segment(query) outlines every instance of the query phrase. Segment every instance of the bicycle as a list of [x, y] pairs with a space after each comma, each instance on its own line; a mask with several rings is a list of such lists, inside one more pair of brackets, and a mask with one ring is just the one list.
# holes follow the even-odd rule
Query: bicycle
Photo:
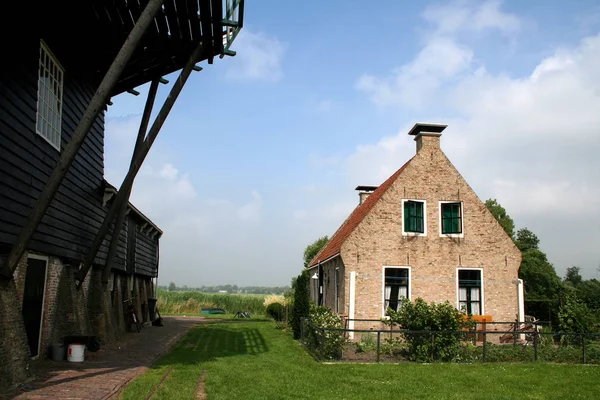
[[135, 308], [133, 304], [133, 301], [134, 297], [132, 297], [125, 300], [123, 304], [126, 304], [125, 311], [127, 315], [128, 315], [130, 320], [130, 324], [135, 324], [137, 332], [140, 333], [141, 329], [143, 326], [140, 322], [138, 317], [137, 316]]

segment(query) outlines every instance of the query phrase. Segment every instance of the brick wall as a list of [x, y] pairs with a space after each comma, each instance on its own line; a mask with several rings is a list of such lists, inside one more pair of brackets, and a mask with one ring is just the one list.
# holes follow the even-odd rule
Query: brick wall
[[[348, 282], [350, 271], [356, 271], [356, 318], [381, 318], [383, 311], [383, 266], [411, 266], [411, 299], [420, 297], [428, 301], [442, 302], [447, 300], [457, 306], [457, 268], [481, 268], [483, 272], [484, 312], [497, 321], [513, 321], [518, 311], [516, 281], [521, 260], [520, 252], [442, 151], [437, 137], [422, 137], [418, 142], [419, 152], [340, 248], [345, 271], [345, 282]], [[427, 236], [402, 236], [402, 199], [413, 199], [426, 200]], [[464, 237], [440, 237], [439, 201], [463, 201]], [[339, 312], [347, 313], [349, 305], [344, 301], [345, 308]], [[345, 284], [345, 299], [348, 299], [349, 289]]]
[[[39, 353], [41, 358], [48, 357], [49, 346], [54, 343], [61, 343], [64, 336], [71, 335], [95, 335], [104, 343], [118, 339], [126, 330], [123, 300], [132, 296], [128, 293], [122, 293], [121, 282], [133, 278], [124, 274], [115, 273], [113, 286], [102, 284], [102, 268], [92, 268], [79, 289], [75, 283], [76, 266], [63, 264], [59, 258], [37, 254], [47, 260], [46, 284], [43, 308], [40, 346]], [[27, 267], [27, 254], [18, 265], [12, 281], [0, 279], [0, 347], [0, 390], [6, 389], [27, 379], [30, 354], [22, 316], [22, 307]], [[134, 278], [134, 303], [141, 319], [141, 304], [147, 305], [149, 278], [140, 276]]]

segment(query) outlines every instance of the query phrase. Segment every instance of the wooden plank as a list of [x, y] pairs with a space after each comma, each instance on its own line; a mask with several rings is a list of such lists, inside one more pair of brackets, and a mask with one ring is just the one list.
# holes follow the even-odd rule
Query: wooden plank
[[189, 21], [191, 28], [191, 39], [193, 42], [197, 42], [201, 40], [201, 26], [199, 14], [198, 0], [187, 0], [186, 2], [187, 8], [187, 12]]
[[175, 0], [164, 0], [163, 4], [167, 21], [169, 26], [170, 33], [171, 33], [170, 37], [174, 42], [178, 42], [182, 41], [181, 30], [179, 25], [179, 21], [177, 17], [177, 12], [174, 4]]
[[211, 2], [212, 22], [212, 26], [214, 38], [214, 42], [213, 55], [220, 55], [223, 51], [224, 47], [223, 42], [223, 29], [222, 20], [224, 17], [222, 0], [215, 0]]
[[190, 14], [188, 10], [188, 4], [187, 0], [174, 0], [174, 4], [176, 8], [177, 14], [177, 18], [179, 22], [181, 33], [182, 40], [187, 43], [191, 42], [192, 38], [190, 24]]
[[212, 23], [211, 21], [212, 17], [210, 0], [199, 0], [200, 8], [200, 16], [202, 27], [202, 42], [204, 47], [203, 50], [203, 55], [208, 57], [209, 63], [212, 63], [212, 57], [209, 55], [212, 55], [214, 50], [213, 41]]

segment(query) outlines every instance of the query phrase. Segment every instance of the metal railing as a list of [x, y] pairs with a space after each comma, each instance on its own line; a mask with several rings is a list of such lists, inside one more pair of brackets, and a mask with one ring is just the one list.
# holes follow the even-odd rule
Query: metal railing
[[[534, 327], [526, 331], [519, 330], [525, 323], [513, 322], [495, 322], [477, 323], [473, 329], [458, 331], [436, 331], [430, 330], [416, 331], [401, 329], [390, 324], [383, 329], [356, 329], [320, 327], [311, 322], [307, 317], [301, 320], [301, 342], [312, 356], [319, 361], [350, 362], [438, 362], [442, 361], [467, 363], [482, 362], [528, 362], [541, 361], [567, 363], [600, 364], [600, 334], [594, 333], [562, 332], [552, 332], [539, 329], [546, 324], [541, 322], [529, 323]], [[353, 320], [363, 322], [382, 323], [382, 320]], [[502, 329], [491, 330], [488, 326], [499, 326], [504, 325]]]

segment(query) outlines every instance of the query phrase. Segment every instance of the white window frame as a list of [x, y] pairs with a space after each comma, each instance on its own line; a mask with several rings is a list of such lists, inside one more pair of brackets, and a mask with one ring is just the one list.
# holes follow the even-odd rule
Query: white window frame
[[[457, 200], [452, 200], [448, 201], [438, 201], [438, 215], [439, 233], [440, 237], [445, 237], [464, 238], [464, 202]], [[461, 221], [461, 233], [457, 233], [447, 234], [442, 233], [442, 204], [446, 204], [449, 203], [460, 203]]]
[[411, 295], [412, 289], [412, 272], [410, 266], [403, 266], [383, 265], [382, 268], [382, 285], [381, 296], [382, 304], [381, 302], [382, 314], [382, 318], [390, 318], [386, 316], [385, 301], [385, 271], [387, 268], [400, 269], [408, 269], [408, 298], [410, 301], [412, 294]]
[[[427, 236], [427, 201], [420, 199], [402, 199], [401, 206], [401, 212], [402, 236]], [[405, 227], [405, 218], [404, 211], [405, 207], [404, 206], [407, 201], [419, 202], [423, 203], [423, 217], [424, 231], [423, 233], [413, 232], [406, 232]]]
[[[63, 97], [64, 79], [64, 69], [50, 50], [44, 41], [40, 41], [40, 52], [38, 66], [38, 83], [36, 113], [36, 133], [46, 140], [50, 144], [59, 151], [61, 150], [62, 130], [62, 111], [64, 99]], [[51, 67], [49, 73], [52, 79], [57, 81], [59, 101], [58, 102], [58, 115], [52, 115], [56, 120], [57, 126], [42, 115], [42, 120], [40, 120], [40, 113], [44, 113], [40, 109], [41, 103], [46, 103], [45, 99], [40, 99], [41, 88], [42, 84], [42, 68]], [[52, 131], [57, 132], [57, 142], [53, 141], [51, 136], [49, 137], [45, 131]], [[44, 55], [46, 55], [48, 60], [53, 64], [47, 66], [44, 61]], [[56, 72], [60, 72], [60, 76], [55, 76]], [[47, 103], [46, 107], [50, 106]]]
[[459, 271], [464, 270], [476, 270], [480, 271], [481, 284], [480, 293], [480, 315], [485, 315], [485, 300], [484, 279], [484, 275], [483, 268], [456, 267], [456, 307], [459, 311], [463, 311], [460, 308], [460, 299], [459, 276]]

